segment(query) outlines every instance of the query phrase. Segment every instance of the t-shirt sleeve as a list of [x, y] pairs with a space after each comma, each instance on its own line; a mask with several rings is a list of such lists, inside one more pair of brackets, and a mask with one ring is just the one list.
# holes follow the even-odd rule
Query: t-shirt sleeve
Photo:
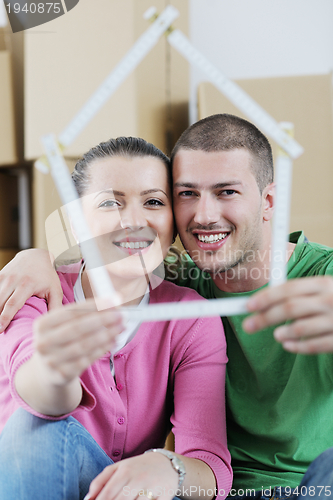
[[178, 258], [175, 258], [171, 255], [165, 259], [166, 274], [165, 279], [179, 286], [186, 287], [196, 290], [200, 295], [206, 298], [214, 298], [212, 290], [212, 281], [210, 276], [208, 273], [201, 271], [189, 256], [189, 255], [183, 252]]
[[[45, 300], [35, 297], [31, 297], [16, 315], [6, 330], [0, 336], [0, 355], [2, 366], [8, 382], [11, 396], [17, 405], [34, 415], [43, 418], [51, 420], [57, 420], [61, 418], [66, 418], [67, 414], [60, 417], [53, 417], [41, 414], [30, 407], [18, 394], [15, 387], [15, 375], [18, 369], [26, 362], [30, 359], [34, 352], [33, 339], [33, 322], [39, 317], [47, 312], [47, 305]], [[85, 387], [82, 383], [83, 391], [83, 396], [79, 406], [89, 410], [93, 408], [95, 404], [95, 399], [91, 393]]]
[[[226, 346], [222, 323], [220, 318], [201, 318], [192, 322], [190, 330], [186, 332], [186, 343], [178, 342], [172, 359], [174, 382], [174, 410], [171, 420], [175, 437], [175, 451], [185, 456], [200, 459], [209, 465], [213, 471], [217, 482], [217, 491], [213, 494], [222, 499], [226, 497], [231, 487], [232, 481], [232, 472], [230, 462], [230, 456], [227, 446], [225, 407], [225, 372], [227, 359], [226, 352]], [[178, 321], [177, 328], [182, 328], [182, 322]]]

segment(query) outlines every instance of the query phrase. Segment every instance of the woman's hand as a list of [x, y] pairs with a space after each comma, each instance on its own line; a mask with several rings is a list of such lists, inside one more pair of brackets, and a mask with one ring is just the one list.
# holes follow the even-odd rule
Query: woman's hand
[[119, 500], [133, 500], [137, 498], [147, 500], [147, 496], [150, 491], [152, 496], [148, 498], [158, 498], [162, 497], [166, 500], [171, 500], [176, 494], [178, 483], [178, 474], [173, 469], [168, 458], [161, 454], [157, 453], [149, 453], [122, 460], [105, 468], [92, 482], [86, 499], [92, 500], [96, 499], [101, 500], [113, 500], [117, 498]]
[[59, 279], [52, 265], [52, 261], [49, 252], [39, 249], [30, 249], [19, 252], [0, 272], [0, 332], [4, 331], [17, 312], [32, 295], [46, 299], [50, 310], [61, 306], [63, 295]]
[[79, 377], [84, 370], [112, 348], [116, 337], [123, 329], [122, 320], [120, 312], [111, 309], [97, 310], [93, 298], [82, 304], [72, 304], [47, 313], [36, 320], [33, 326], [34, 330], [35, 352], [30, 359], [20, 366], [15, 375], [15, 387], [20, 397], [34, 410], [45, 415], [56, 416], [67, 414], [74, 410], [80, 403], [82, 396], [82, 390]]
[[94, 299], [90, 299], [83, 303], [67, 305], [61, 308], [47, 313], [36, 320], [33, 327], [36, 353], [53, 376], [53, 383], [58, 384], [66, 384], [78, 376], [93, 363], [113, 347], [116, 337], [124, 328], [121, 315], [118, 310], [111, 309], [97, 310]]

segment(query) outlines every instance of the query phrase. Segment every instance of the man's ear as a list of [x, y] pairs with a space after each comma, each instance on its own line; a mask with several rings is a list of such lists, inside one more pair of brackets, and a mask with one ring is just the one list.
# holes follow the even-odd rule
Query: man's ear
[[276, 187], [275, 183], [271, 183], [264, 188], [262, 195], [262, 210], [263, 220], [266, 221], [270, 221], [273, 216], [274, 211], [275, 195], [275, 187]]

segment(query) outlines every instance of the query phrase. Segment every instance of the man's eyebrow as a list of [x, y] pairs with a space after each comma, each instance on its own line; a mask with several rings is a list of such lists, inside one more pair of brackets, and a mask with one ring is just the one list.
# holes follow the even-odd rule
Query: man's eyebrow
[[174, 183], [173, 187], [182, 187], [193, 188], [197, 188], [198, 186], [198, 185], [194, 183], [185, 182], [183, 183]]
[[[237, 180], [230, 180], [230, 181], [218, 183], [208, 187], [208, 188], [212, 190], [224, 188], [230, 186], [241, 185], [242, 183], [241, 181]], [[178, 187], [191, 188], [196, 189], [194, 188], [199, 188], [199, 184], [187, 182], [177, 182], [173, 184], [175, 188]]]

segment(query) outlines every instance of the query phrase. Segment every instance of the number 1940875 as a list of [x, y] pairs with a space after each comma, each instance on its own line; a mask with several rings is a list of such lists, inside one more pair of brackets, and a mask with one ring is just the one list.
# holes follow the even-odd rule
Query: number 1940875
[[41, 14], [46, 13], [53, 13], [58, 14], [62, 12], [61, 6], [61, 2], [43, 2], [45, 3], [39, 2], [41, 3], [26, 3], [22, 5], [15, 3], [14, 5], [6, 4], [7, 9], [9, 14], [12, 12], [16, 14], [22, 13], [32, 13], [30, 14], [39, 13]]

